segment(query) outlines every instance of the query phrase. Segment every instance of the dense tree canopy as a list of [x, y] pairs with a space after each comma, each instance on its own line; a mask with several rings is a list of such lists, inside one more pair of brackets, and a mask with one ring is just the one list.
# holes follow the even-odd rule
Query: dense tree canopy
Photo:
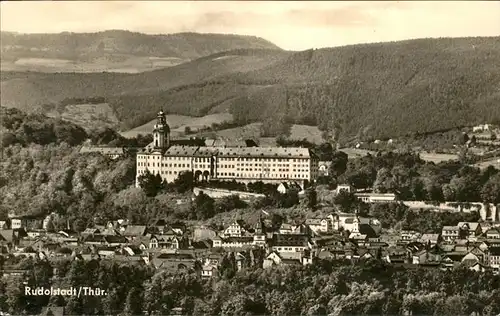
[[[319, 260], [307, 267], [282, 266], [264, 270], [249, 264], [240, 272], [234, 271], [234, 254], [224, 256], [221, 268], [221, 277], [202, 279], [193, 270], [165, 271], [155, 271], [143, 265], [132, 265], [105, 260], [77, 261], [62, 260], [52, 263], [29, 259], [19, 262], [28, 272], [28, 284], [51, 286], [96, 286], [106, 290], [109, 295], [100, 297], [85, 296], [77, 297], [43, 297], [25, 296], [20, 283], [0, 280], [0, 309], [14, 314], [39, 312], [42, 306], [48, 303], [53, 306], [64, 306], [69, 314], [140, 314], [143, 310], [153, 315], [163, 315], [171, 313], [174, 308], [183, 307], [183, 313], [189, 315], [325, 315], [393, 315], [410, 313], [420, 315], [468, 315], [472, 313], [483, 315], [497, 315], [500, 311], [499, 276], [488, 273], [478, 273], [463, 269], [447, 271], [417, 268], [411, 269], [387, 266], [374, 259], [354, 265], [349, 262]], [[52, 279], [52, 267], [57, 267], [58, 275]]]

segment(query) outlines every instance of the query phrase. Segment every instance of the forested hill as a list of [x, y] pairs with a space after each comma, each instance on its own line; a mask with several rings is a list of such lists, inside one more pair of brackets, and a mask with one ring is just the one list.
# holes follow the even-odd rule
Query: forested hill
[[280, 49], [270, 42], [258, 37], [226, 34], [179, 33], [163, 35], [151, 35], [121, 30], [111, 30], [97, 33], [71, 33], [67, 32], [54, 34], [26, 34], [7, 32], [1, 32], [2, 59], [23, 58], [53, 58], [73, 60], [86, 60], [99, 57], [113, 55], [153, 56], [160, 57], [173, 57], [190, 60], [220, 52], [234, 49], [251, 48]]
[[[317, 125], [322, 129], [338, 127], [346, 135], [367, 134], [378, 137], [389, 137], [410, 132], [425, 132], [495, 120], [500, 120], [500, 37], [486, 38], [426, 39], [399, 42], [361, 45], [305, 51], [297, 53], [264, 69], [230, 76], [224, 80], [247, 85], [271, 85], [267, 92], [272, 95], [261, 99], [260, 119], [275, 123], [278, 119]], [[245, 117], [245, 109], [235, 108], [241, 111]], [[276, 117], [279, 113], [287, 117]]]
[[409, 133], [433, 131], [500, 120], [500, 37], [485, 38], [425, 39], [389, 43], [367, 44], [292, 53], [274, 50], [246, 50], [220, 53], [167, 69], [133, 75], [103, 73], [85, 74], [31, 74], [21, 77], [14, 73], [2, 76], [2, 104], [26, 109], [49, 102], [58, 102], [69, 97], [105, 97], [124, 127], [132, 128], [153, 119], [159, 106], [171, 113], [200, 116], [229, 110], [239, 124], [262, 121], [266, 130], [282, 131], [280, 127], [292, 123], [318, 125], [322, 130], [337, 131], [343, 139], [358, 135], [360, 139], [394, 137]]

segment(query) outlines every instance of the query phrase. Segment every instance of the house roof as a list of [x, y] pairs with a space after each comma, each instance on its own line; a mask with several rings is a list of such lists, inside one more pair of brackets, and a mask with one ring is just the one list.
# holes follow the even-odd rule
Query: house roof
[[276, 246], [307, 246], [309, 238], [308, 235], [298, 234], [277, 234], [273, 236], [273, 245]]
[[0, 230], [0, 241], [4, 241], [10, 243], [12, 243], [14, 238], [14, 231], [10, 229], [11, 230]]
[[445, 231], [457, 231], [458, 229], [458, 227], [456, 226], [443, 226], [442, 230]]
[[345, 224], [353, 224], [354, 222], [355, 217], [350, 217], [352, 218], [346, 218], [344, 221]]
[[212, 248], [213, 244], [214, 243], [210, 240], [203, 240], [199, 241], [195, 241], [191, 242], [191, 246], [195, 249], [208, 249]]
[[302, 256], [303, 256], [301, 252], [278, 252], [279, 257], [284, 260], [291, 260], [289, 259], [297, 260], [301, 260]]
[[177, 260], [193, 260], [195, 259], [193, 255], [188, 253], [161, 253], [155, 258], [158, 259]]
[[468, 225], [470, 231], [474, 231], [481, 225], [477, 222], [459, 222], [457, 226], [461, 228], [462, 227], [465, 225]]
[[241, 237], [230, 237], [222, 238], [222, 241], [225, 243], [248, 243], [253, 241], [253, 237], [251, 236], [243, 236]]
[[195, 153], [198, 149], [198, 147], [192, 146], [170, 146], [163, 154], [163, 156], [184, 156], [189, 157], [194, 156]]
[[291, 229], [295, 226], [294, 225], [287, 223], [282, 223], [279, 229], [282, 230], [293, 230]]
[[464, 259], [463, 261], [462, 259], [461, 265], [466, 266], [464, 267], [470, 268], [474, 266], [478, 263], [479, 263], [479, 261], [475, 259]]
[[217, 270], [217, 267], [214, 265], [210, 264], [208, 265], [204, 265], [202, 268], [202, 270], [206, 271], [210, 271]]
[[306, 219], [305, 223], [308, 225], [321, 225], [321, 223], [323, 219], [321, 218], [310, 218]]
[[145, 234], [146, 230], [146, 226], [144, 225], [128, 225], [125, 230], [122, 234], [124, 236], [142, 236]]
[[363, 234], [352, 233], [350, 237], [349, 235], [349, 239], [356, 240], [365, 240], [367, 239], [367, 235]]
[[500, 234], [500, 228], [494, 227], [495, 228], [491, 228], [486, 231], [486, 235], [491, 234], [496, 234], [494, 235]]
[[290, 147], [228, 147], [218, 147], [218, 156], [227, 157], [267, 157], [278, 158], [282, 157], [293, 158], [310, 158], [310, 150], [306, 148]]
[[104, 240], [109, 243], [128, 243], [128, 241], [125, 237], [121, 236], [113, 235], [106, 235], [105, 237], [104, 235]]
[[324, 251], [320, 251], [317, 256], [319, 257], [317, 258], [323, 259], [327, 259], [335, 257], [333, 256], [335, 255], [331, 252], [327, 250], [326, 251], [322, 250]]
[[215, 148], [212, 146], [206, 146], [204, 147], [199, 147], [197, 151], [195, 152], [194, 156], [197, 157], [210, 157], [217, 154], [217, 148]]
[[445, 256], [453, 261], [457, 262], [461, 261], [466, 254], [467, 253], [459, 252], [449, 252], [451, 253], [447, 253]]
[[437, 241], [439, 238], [440, 234], [429, 234], [425, 233], [427, 234], [423, 234], [420, 239], [423, 241], [427, 242], [428, 241]]

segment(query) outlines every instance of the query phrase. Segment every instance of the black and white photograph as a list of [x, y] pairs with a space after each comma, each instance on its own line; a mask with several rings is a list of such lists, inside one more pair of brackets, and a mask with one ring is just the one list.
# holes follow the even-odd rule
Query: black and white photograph
[[54, 316], [98, 315], [121, 316], [333, 316], [367, 315], [436, 316], [500, 316], [500, 1], [1, 1], [0, 6], [0, 316], [31, 315]]

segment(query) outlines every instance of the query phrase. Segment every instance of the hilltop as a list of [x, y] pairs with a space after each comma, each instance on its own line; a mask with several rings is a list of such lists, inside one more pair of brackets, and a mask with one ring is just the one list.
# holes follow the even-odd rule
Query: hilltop
[[[57, 73], [23, 72], [1, 72], [2, 105], [30, 111], [41, 108], [50, 111], [60, 103], [70, 98], [105, 97], [115, 111], [125, 130], [144, 124], [154, 118], [158, 109], [162, 107], [170, 113], [194, 116], [205, 116], [213, 108], [225, 101], [245, 94], [247, 87], [228, 87], [210, 84], [206, 88], [206, 83], [222, 75], [233, 73], [243, 73], [250, 70], [261, 69], [293, 54], [281, 50], [259, 49], [240, 49], [215, 54], [172, 67], [138, 74], [107, 73]], [[228, 106], [221, 112], [227, 112]], [[217, 86], [217, 93], [212, 89]]]
[[108, 71], [133, 73], [172, 66], [202, 57], [225, 51], [237, 49], [280, 49], [275, 45], [259, 37], [224, 34], [179, 33], [163, 35], [152, 35], [120, 30], [112, 30], [103, 32], [91, 33], [25, 34], [6, 32], [1, 33], [2, 70], [20, 71], [31, 70], [46, 72], [89, 72]]
[[196, 116], [229, 112], [240, 126], [260, 121], [266, 136], [279, 134], [292, 124], [315, 126], [345, 139], [361, 139], [395, 137], [411, 133], [421, 133], [500, 120], [500, 37], [484, 38], [425, 39], [388, 43], [368, 44], [294, 52], [275, 50], [245, 50], [226, 52], [201, 58], [178, 66], [156, 71], [130, 75], [105, 73], [89, 74], [27, 74], [22, 77], [17, 73], [2, 74], [2, 104], [28, 109], [49, 102], [58, 102], [68, 97], [104, 96], [125, 129], [129, 129], [143, 124], [154, 118], [154, 114], [160, 106], [172, 114]]

